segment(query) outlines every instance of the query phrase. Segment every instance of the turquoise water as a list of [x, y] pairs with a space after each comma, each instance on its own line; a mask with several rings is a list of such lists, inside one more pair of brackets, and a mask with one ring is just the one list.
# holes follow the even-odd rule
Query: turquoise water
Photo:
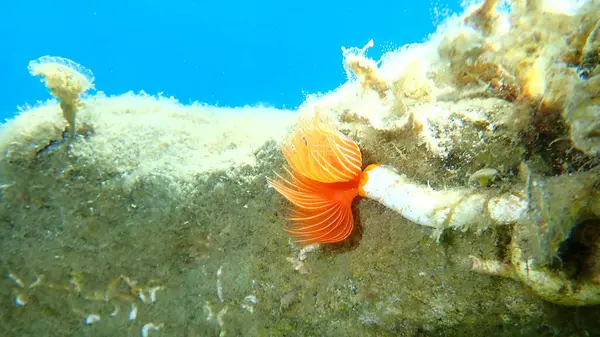
[[423, 41], [439, 21], [439, 13], [460, 11], [459, 0], [443, 2], [425, 1], [406, 4], [400, 1], [379, 1], [373, 6], [364, 1], [329, 1], [325, 6], [318, 0], [295, 2], [271, 1], [132, 1], [89, 1], [59, 0], [55, 1], [7, 1], [0, 6], [0, 92], [0, 119], [13, 116], [17, 106], [49, 98], [47, 91], [27, 71], [27, 62], [44, 55], [56, 55], [71, 59], [94, 71], [97, 88], [109, 94], [143, 90], [151, 94], [163, 93], [177, 97], [182, 102], [199, 101], [213, 105], [236, 106], [260, 103], [277, 107], [296, 108], [303, 100], [306, 93], [324, 92], [334, 89], [346, 80], [342, 65], [341, 46], [362, 46], [372, 38], [377, 42], [368, 54], [376, 60], [385, 51], [410, 43]]
[[[27, 3], [0, 6], [2, 104], [11, 115], [16, 105], [56, 96], [53, 102], [32, 107], [0, 127], [0, 336], [428, 336], [495, 337], [600, 336], [600, 60], [600, 0], [488, 0], [440, 23], [451, 9], [432, 2], [421, 11], [355, 4], [326, 8], [308, 3], [283, 7], [241, 7], [226, 3], [219, 9], [165, 2], [155, 6], [77, 5], [75, 17], [66, 2], [53, 2], [48, 9]], [[227, 108], [177, 102], [158, 93], [219, 105], [267, 104], [296, 107], [306, 93], [332, 90], [326, 95], [310, 95], [298, 110], [259, 106]], [[89, 95], [81, 105], [79, 95], [92, 85], [89, 69], [95, 73], [97, 89], [113, 94], [143, 89], [150, 94]], [[318, 247], [293, 243], [299, 238], [324, 243]], [[382, 51], [427, 39], [385, 54], [377, 64]], [[338, 87], [347, 73], [351, 80]], [[435, 24], [438, 32], [426, 37]]]

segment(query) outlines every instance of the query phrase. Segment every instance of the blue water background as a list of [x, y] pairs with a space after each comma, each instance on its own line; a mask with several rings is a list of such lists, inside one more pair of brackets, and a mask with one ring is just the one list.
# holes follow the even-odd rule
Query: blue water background
[[295, 108], [302, 102], [306, 93], [325, 92], [334, 89], [345, 81], [340, 47], [363, 46], [373, 37], [376, 46], [367, 54], [377, 59], [385, 51], [397, 48], [407, 43], [423, 42], [440, 21], [439, 12], [460, 12], [459, 1], [416, 1], [412, 2], [395, 0], [377, 1], [328, 1], [324, 0], [286, 1], [207, 1], [177, 0], [173, 1], [139, 0], [107, 1], [89, 0], [21, 1], [13, 0], [0, 3], [0, 119], [13, 116], [17, 106], [49, 98], [48, 92], [38, 79], [28, 75], [27, 63], [43, 55], [54, 55], [69, 58], [92, 70], [96, 78], [96, 88], [110, 94], [142, 90], [151, 94], [163, 93], [174, 96], [184, 103], [198, 101], [221, 106], [236, 106], [264, 104], [269, 106]]

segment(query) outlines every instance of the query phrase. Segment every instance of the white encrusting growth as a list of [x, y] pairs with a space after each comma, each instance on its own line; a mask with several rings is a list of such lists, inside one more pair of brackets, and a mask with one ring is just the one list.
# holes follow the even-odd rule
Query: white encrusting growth
[[362, 187], [366, 196], [377, 201], [398, 212], [407, 219], [420, 225], [438, 229], [453, 228], [485, 224], [508, 224], [517, 222], [527, 209], [527, 200], [514, 193], [508, 193], [492, 196], [473, 189], [434, 190], [428, 186], [422, 186], [412, 182], [405, 176], [386, 166], [376, 166], [368, 170], [368, 180]]

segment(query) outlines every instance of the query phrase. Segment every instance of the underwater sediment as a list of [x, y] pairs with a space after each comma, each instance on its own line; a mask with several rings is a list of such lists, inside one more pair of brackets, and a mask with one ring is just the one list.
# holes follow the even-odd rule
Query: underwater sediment
[[[596, 1], [564, 2], [562, 8], [549, 1], [512, 1], [509, 5], [489, 0], [447, 20], [428, 41], [387, 53], [378, 62], [368, 58], [368, 47], [342, 49], [349, 82], [326, 94], [311, 95], [296, 112], [259, 107], [239, 109], [180, 104], [176, 99], [129, 93], [110, 97], [93, 92], [93, 73], [76, 63], [57, 57], [44, 57], [31, 63], [30, 72], [40, 77], [56, 100], [26, 109], [1, 127], [0, 196], [1, 283], [0, 330], [3, 336], [50, 335], [141, 336], [497, 336], [600, 335], [600, 66], [600, 4]], [[331, 115], [340, 131], [359, 146], [364, 166], [381, 162], [387, 169], [380, 174], [388, 190], [352, 203], [354, 231], [340, 243], [300, 246], [284, 232], [289, 204], [266, 181], [287, 166], [279, 145], [297, 128], [298, 117], [318, 111]], [[408, 195], [399, 207], [398, 190]]]

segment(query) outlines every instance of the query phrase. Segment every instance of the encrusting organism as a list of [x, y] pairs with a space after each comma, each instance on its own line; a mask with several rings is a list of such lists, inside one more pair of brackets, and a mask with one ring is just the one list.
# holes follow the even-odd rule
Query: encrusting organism
[[80, 99], [81, 95], [93, 87], [94, 76], [91, 71], [80, 65], [68, 59], [51, 56], [44, 56], [30, 62], [28, 68], [30, 72], [34, 76], [42, 76], [47, 88], [51, 91], [52, 95], [59, 99], [60, 105], [63, 115], [69, 126], [71, 138], [75, 135], [75, 119], [77, 111], [82, 104]]
[[386, 81], [379, 72], [377, 62], [366, 57], [365, 54], [368, 49], [374, 46], [374, 41], [371, 39], [362, 49], [352, 48], [347, 49], [342, 46], [342, 50], [344, 61], [344, 66], [346, 70], [348, 78], [351, 78], [350, 73], [353, 73], [360, 82], [362, 87], [365, 89], [371, 89], [378, 93], [381, 99], [385, 99], [388, 91], [390, 88]]

